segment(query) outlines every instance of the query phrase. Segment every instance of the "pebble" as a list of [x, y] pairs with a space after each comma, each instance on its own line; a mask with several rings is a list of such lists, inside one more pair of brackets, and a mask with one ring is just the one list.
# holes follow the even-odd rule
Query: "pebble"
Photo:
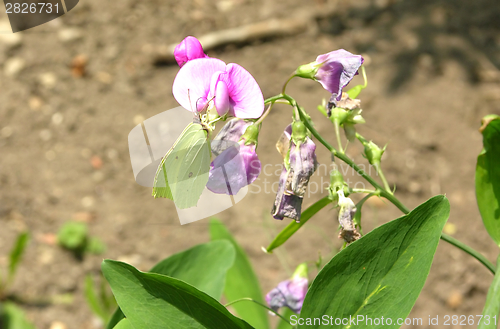
[[36, 96], [31, 96], [29, 100], [29, 105], [30, 109], [35, 111], [40, 109], [42, 107], [43, 103], [42, 99], [41, 98]]
[[57, 82], [57, 78], [55, 74], [51, 72], [47, 72], [39, 75], [38, 78], [39, 81], [42, 85], [43, 86], [49, 89], [51, 89], [55, 86]]
[[9, 126], [5, 126], [7, 127], [2, 128], [0, 132], [1, 136], [4, 138], [8, 138], [13, 135], [13, 131], [12, 127]]
[[81, 29], [71, 27], [69, 28], [64, 28], [59, 31], [58, 36], [59, 40], [63, 42], [69, 42], [81, 39], [83, 37], [83, 33]]
[[43, 129], [45, 130], [41, 130], [39, 134], [40, 138], [44, 141], [49, 141], [51, 139], [52, 135], [51, 131], [47, 129]]
[[92, 166], [94, 169], [98, 169], [102, 168], [103, 164], [103, 162], [101, 158], [99, 156], [95, 155], [93, 157], [92, 155], [90, 162]]
[[97, 71], [96, 77], [99, 82], [106, 84], [110, 84], [112, 81], [112, 76], [108, 73], [103, 71], [99, 71], [98, 73]]
[[53, 322], [52, 322], [49, 329], [67, 329], [67, 328], [66, 324], [60, 321], [55, 321]]
[[63, 121], [63, 117], [61, 113], [57, 112], [52, 115], [52, 123], [55, 125], [60, 125]]
[[446, 223], [443, 229], [443, 232], [450, 235], [454, 235], [457, 231], [457, 228], [455, 224], [451, 223]]
[[83, 54], [81, 54], [74, 57], [71, 64], [71, 71], [73, 76], [77, 78], [80, 78], [86, 75], [86, 68], [88, 60], [87, 56]]
[[134, 115], [133, 122], [136, 126], [137, 125], [141, 124], [145, 119], [144, 116], [140, 115], [136, 115], [135, 117]]
[[463, 295], [458, 291], [451, 291], [453, 292], [449, 295], [446, 303], [450, 308], [455, 309], [459, 307], [463, 302]]
[[22, 34], [20, 33], [12, 33], [12, 29], [8, 20], [4, 20], [0, 20], [0, 44], [4, 45], [8, 48], [13, 48], [18, 46], [21, 45], [22, 41]]
[[23, 58], [17, 57], [13, 57], [6, 60], [4, 66], [4, 72], [5, 76], [10, 77], [14, 77], [18, 75], [25, 67], [26, 62]]
[[83, 198], [82, 197], [81, 203], [83, 207], [87, 208], [91, 208], [95, 203], [95, 201], [93, 197], [91, 196], [87, 196]]
[[73, 213], [72, 218], [76, 221], [84, 222], [88, 223], [95, 219], [96, 217], [96, 215], [94, 213], [90, 212], [78, 212], [74, 214]]

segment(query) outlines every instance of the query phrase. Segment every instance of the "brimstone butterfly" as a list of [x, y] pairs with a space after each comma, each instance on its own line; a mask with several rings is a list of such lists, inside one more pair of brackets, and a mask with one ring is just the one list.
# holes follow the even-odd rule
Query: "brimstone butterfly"
[[196, 206], [201, 195], [208, 181], [211, 157], [211, 153], [210, 144], [208, 138], [209, 126], [197, 116], [184, 130], [172, 147], [163, 158], [158, 168], [155, 176], [152, 194], [155, 198], [162, 197], [172, 199], [178, 208], [183, 209]]

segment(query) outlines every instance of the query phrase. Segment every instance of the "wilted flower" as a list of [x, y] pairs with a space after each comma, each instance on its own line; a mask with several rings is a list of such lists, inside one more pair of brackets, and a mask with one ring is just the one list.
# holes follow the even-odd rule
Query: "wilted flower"
[[209, 111], [214, 106], [220, 116], [226, 115], [226, 114], [240, 118], [257, 118], [261, 116], [264, 110], [264, 102], [263, 95], [258, 84], [249, 72], [239, 65], [233, 63], [226, 65], [223, 61], [213, 58], [201, 58], [188, 61], [179, 71], [173, 83], [173, 94], [175, 98], [185, 109], [197, 111], [201, 111], [208, 107]]
[[234, 195], [238, 193], [240, 189], [254, 182], [260, 173], [261, 169], [261, 163], [256, 153], [256, 148], [258, 133], [258, 127], [250, 123], [240, 119], [231, 119], [221, 130], [212, 143], [212, 149], [216, 157], [210, 166], [209, 179], [206, 187], [214, 193]]
[[304, 263], [299, 265], [291, 279], [280, 282], [277, 287], [271, 290], [266, 296], [266, 301], [271, 309], [277, 312], [279, 308], [286, 306], [296, 313], [300, 313], [308, 288], [307, 269], [307, 265]]
[[296, 75], [301, 77], [313, 79], [321, 83], [324, 88], [329, 91], [332, 95], [329, 102], [329, 107], [337, 106], [337, 102], [341, 100], [342, 94], [342, 89], [352, 80], [354, 76], [358, 74], [358, 68], [362, 65], [364, 60], [362, 56], [353, 54], [343, 49], [339, 49], [317, 57], [316, 61], [299, 67], [296, 72]]
[[338, 196], [339, 214], [338, 220], [342, 228], [339, 237], [343, 239], [349, 243], [354, 241], [360, 238], [361, 236], [357, 230], [353, 221], [353, 218], [356, 212], [356, 208], [353, 202], [349, 197], [345, 197], [343, 189], [339, 189], [337, 192]]
[[204, 52], [201, 44], [197, 38], [190, 36], [188, 36], [180, 43], [176, 46], [174, 52], [174, 56], [179, 66], [181, 67], [187, 62], [194, 59], [202, 58], [206, 58], [208, 57]]
[[[279, 149], [285, 145], [289, 145], [289, 153], [286, 152], [284, 169], [281, 174], [277, 194], [272, 212], [273, 218], [282, 220], [285, 217], [300, 221], [302, 199], [305, 193], [310, 178], [316, 169], [318, 164], [316, 158], [315, 151], [316, 147], [313, 141], [307, 136], [305, 127], [302, 122], [297, 121], [287, 128], [277, 145]], [[290, 136], [290, 129], [292, 132]]]
[[333, 123], [337, 122], [336, 123], [344, 127], [345, 133], [348, 140], [352, 142], [356, 138], [356, 133], [355, 124], [361, 124], [365, 123], [365, 121], [361, 114], [362, 110], [360, 107], [361, 101], [357, 99], [351, 99], [347, 93], [343, 92], [341, 100], [337, 102], [337, 107], [333, 108], [328, 108], [327, 112], [331, 119]]

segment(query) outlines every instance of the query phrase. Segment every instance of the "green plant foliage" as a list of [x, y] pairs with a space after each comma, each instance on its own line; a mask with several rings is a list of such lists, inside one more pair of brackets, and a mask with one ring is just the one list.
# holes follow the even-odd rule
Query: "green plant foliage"
[[301, 216], [300, 223], [293, 221], [284, 228], [273, 240], [266, 249], [268, 253], [270, 252], [283, 244], [296, 232], [313, 216], [331, 202], [329, 197], [324, 197], [318, 201], [302, 212]]
[[[236, 258], [234, 264], [227, 272], [226, 284], [224, 290], [224, 294], [228, 302], [231, 302], [241, 298], [251, 298], [260, 303], [265, 304], [259, 283], [248, 258], [245, 252], [224, 225], [219, 220], [211, 219], [210, 224], [210, 234], [212, 240], [227, 240], [233, 245], [236, 251]], [[242, 318], [256, 328], [262, 329], [269, 328], [267, 312], [263, 307], [248, 301], [232, 304], [232, 306]]]
[[[161, 274], [176, 278], [194, 286], [205, 293], [218, 300], [221, 298], [226, 278], [226, 273], [233, 264], [235, 257], [235, 252], [233, 246], [228, 241], [215, 241], [198, 245], [182, 252], [173, 255], [161, 261], [150, 270], [151, 273]], [[107, 326], [108, 329], [113, 328], [124, 316], [119, 308], [113, 316]], [[179, 311], [174, 310], [171, 312], [177, 312], [179, 317], [187, 317]]]
[[9, 256], [9, 263], [8, 282], [11, 282], [13, 279], [18, 266], [24, 252], [27, 244], [29, 240], [29, 234], [26, 232], [22, 232], [24, 233], [19, 234]]
[[478, 324], [478, 329], [497, 329], [498, 319], [500, 311], [500, 298], [499, 300], [500, 292], [500, 256], [497, 260], [497, 268], [495, 276], [493, 281], [489, 289], [484, 309], [482, 314], [483, 316]]
[[0, 305], [0, 328], [5, 329], [36, 329], [26, 318], [24, 311], [17, 306], [11, 302], [6, 302]]
[[134, 328], [128, 320], [129, 319], [123, 319], [113, 328], [116, 329], [134, 329]]
[[88, 228], [86, 224], [81, 222], [70, 221], [65, 223], [60, 229], [57, 236], [58, 242], [63, 247], [74, 251], [79, 250], [83, 250], [85, 247], [88, 234]]
[[481, 129], [483, 136], [483, 142], [484, 148], [478, 157], [477, 162], [475, 179], [476, 185], [476, 193], [477, 203], [485, 226], [492, 239], [500, 246], [500, 116], [488, 116], [483, 119], [483, 125]]
[[[436, 196], [422, 204], [406, 215], [379, 227], [353, 243], [336, 255], [320, 272], [313, 282], [307, 294], [301, 313], [301, 318], [320, 318], [324, 315], [341, 319], [361, 316], [375, 318], [381, 317], [394, 319], [405, 318], [410, 312], [427, 278], [443, 227], [449, 217], [449, 201], [443, 196]], [[319, 323], [309, 325], [305, 322], [298, 328], [348, 328], [348, 325], [331, 325], [325, 326]], [[399, 325], [376, 325], [363, 322], [358, 322], [355, 328], [397, 328]]]
[[[220, 303], [208, 295], [183, 281], [173, 278], [158, 274], [141, 272], [129, 265], [124, 263], [105, 259], [102, 264], [102, 270], [109, 283], [119, 305], [127, 318], [135, 329], [177, 329], [181, 328], [234, 329], [240, 328], [247, 329], [252, 328], [248, 323], [234, 316]], [[180, 318], [179, 313], [185, 316]]]

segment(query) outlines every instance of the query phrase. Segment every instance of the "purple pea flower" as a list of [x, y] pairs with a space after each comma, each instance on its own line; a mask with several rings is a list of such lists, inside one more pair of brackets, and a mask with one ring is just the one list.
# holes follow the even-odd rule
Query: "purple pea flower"
[[279, 284], [266, 295], [266, 301], [271, 309], [277, 312], [279, 308], [286, 306], [296, 313], [300, 313], [308, 289], [307, 268], [307, 264], [300, 264], [291, 279], [280, 282]]
[[174, 54], [175, 59], [181, 68], [187, 62], [194, 59], [203, 58], [209, 58], [204, 52], [201, 44], [197, 38], [190, 36], [188, 36], [180, 43], [175, 47]]
[[319, 55], [315, 62], [300, 66], [296, 71], [296, 75], [301, 77], [313, 79], [321, 83], [323, 87], [331, 93], [332, 93], [329, 103], [330, 108], [337, 105], [337, 101], [340, 101], [342, 97], [342, 89], [358, 74], [358, 70], [364, 61], [363, 57], [359, 55], [355, 55], [343, 49], [341, 49], [325, 54]]
[[254, 182], [260, 173], [261, 169], [261, 163], [256, 153], [256, 142], [258, 134], [258, 127], [249, 122], [239, 119], [231, 119], [220, 131], [212, 143], [212, 150], [216, 157], [210, 166], [209, 179], [206, 187], [214, 193], [223, 194], [236, 195], [240, 189]]
[[244, 119], [259, 118], [262, 114], [264, 110], [264, 100], [262, 92], [259, 86], [251, 74], [238, 64], [231, 63], [226, 65], [223, 61], [213, 58], [198, 58], [187, 62], [179, 71], [173, 83], [173, 95], [180, 105], [189, 110], [201, 111], [207, 107], [209, 111], [214, 106], [219, 116], [229, 115]]
[[285, 164], [281, 174], [277, 194], [272, 212], [273, 218], [281, 220], [285, 217], [291, 218], [300, 223], [302, 201], [310, 178], [316, 169], [318, 164], [315, 153], [316, 147], [314, 143], [306, 134], [306, 129], [303, 123], [299, 121], [292, 124], [285, 131], [280, 142], [282, 144], [290, 144], [290, 149], [285, 160]]

